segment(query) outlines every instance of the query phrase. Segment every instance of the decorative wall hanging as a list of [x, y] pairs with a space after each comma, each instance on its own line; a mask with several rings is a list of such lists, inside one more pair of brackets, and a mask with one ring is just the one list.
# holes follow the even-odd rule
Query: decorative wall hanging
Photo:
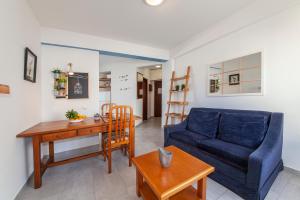
[[71, 99], [76, 99], [87, 98], [89, 97], [88, 92], [88, 73], [74, 73], [74, 75], [69, 75], [68, 78], [68, 98]]
[[61, 69], [57, 68], [56, 68], [52, 70], [52, 72], [54, 80], [54, 84], [53, 91], [55, 98], [67, 98], [67, 89], [68, 81], [67, 83], [68, 78], [67, 77], [67, 73], [63, 72]]
[[239, 85], [240, 83], [240, 74], [231, 74], [233, 75], [229, 75], [229, 85]]
[[208, 71], [208, 83], [207, 90], [209, 96], [220, 96], [243, 95], [262, 95], [262, 53], [258, 52], [250, 55], [244, 56], [229, 60], [214, 64], [209, 66]]
[[24, 80], [26, 80], [34, 83], [36, 82], [36, 78], [37, 62], [37, 57], [30, 49], [26, 47], [25, 50], [24, 68]]
[[0, 84], [0, 94], [10, 94], [10, 89], [8, 85], [6, 85]]

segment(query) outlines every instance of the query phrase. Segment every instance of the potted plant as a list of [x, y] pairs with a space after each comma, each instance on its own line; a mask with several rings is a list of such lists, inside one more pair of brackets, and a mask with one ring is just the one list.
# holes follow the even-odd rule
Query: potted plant
[[182, 92], [185, 88], [185, 84], [182, 84], [181, 87]]
[[54, 96], [59, 96], [59, 87], [60, 86], [56, 85], [54, 87]]
[[72, 109], [72, 110], [67, 111], [65, 115], [67, 119], [70, 119], [68, 120], [72, 123], [80, 122], [82, 121], [87, 117], [84, 115], [80, 114], [76, 111]]
[[57, 68], [53, 70], [52, 71], [52, 72], [54, 76], [55, 79], [59, 79], [60, 75], [62, 71], [58, 68]]
[[176, 85], [175, 88], [176, 91], [179, 91], [180, 87], [179, 85]]
[[61, 88], [65, 88], [65, 84], [67, 81], [68, 80], [64, 77], [62, 77], [58, 79], [59, 87]]

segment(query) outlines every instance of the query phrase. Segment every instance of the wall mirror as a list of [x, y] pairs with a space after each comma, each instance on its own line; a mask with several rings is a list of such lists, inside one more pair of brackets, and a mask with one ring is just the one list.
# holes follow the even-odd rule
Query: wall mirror
[[219, 96], [242, 95], [262, 95], [262, 52], [253, 54], [233, 59], [210, 65], [208, 69], [208, 96]]

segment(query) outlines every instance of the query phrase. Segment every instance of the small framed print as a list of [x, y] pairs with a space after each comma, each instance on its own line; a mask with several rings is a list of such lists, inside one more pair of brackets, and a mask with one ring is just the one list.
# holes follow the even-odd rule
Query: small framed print
[[229, 85], [239, 85], [240, 83], [240, 74], [231, 74], [233, 75], [229, 75]]
[[69, 75], [68, 78], [68, 99], [78, 99], [89, 98], [89, 89], [88, 85], [89, 79], [88, 73], [74, 73], [74, 75]]
[[30, 49], [26, 47], [25, 50], [24, 68], [24, 80], [26, 80], [35, 83], [36, 81], [37, 62], [37, 57]]

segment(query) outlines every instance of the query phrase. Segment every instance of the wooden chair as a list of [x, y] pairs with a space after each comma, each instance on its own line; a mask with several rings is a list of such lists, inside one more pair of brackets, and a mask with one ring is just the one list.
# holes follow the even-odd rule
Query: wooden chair
[[107, 114], [109, 114], [109, 109], [117, 104], [113, 103], [105, 103], [107, 104], [103, 104], [101, 107], [101, 115], [104, 116]]
[[112, 150], [125, 148], [125, 149], [128, 153], [129, 162], [129, 166], [133, 165], [131, 161], [132, 157], [131, 149], [132, 141], [132, 135], [133, 127], [134, 123], [133, 112], [132, 108], [130, 106], [126, 106], [118, 105], [119, 106], [114, 106], [110, 108], [109, 115], [109, 129], [107, 135], [104, 139], [104, 148], [103, 150], [104, 158], [108, 160], [108, 173], [112, 173]]
[[[117, 104], [113, 103], [105, 103], [107, 104], [103, 104], [101, 107], [101, 116], [105, 116], [109, 114], [109, 109]], [[103, 151], [104, 148], [104, 137], [103, 133], [99, 133], [99, 148], [102, 148]], [[103, 159], [106, 160], [106, 158]]]

